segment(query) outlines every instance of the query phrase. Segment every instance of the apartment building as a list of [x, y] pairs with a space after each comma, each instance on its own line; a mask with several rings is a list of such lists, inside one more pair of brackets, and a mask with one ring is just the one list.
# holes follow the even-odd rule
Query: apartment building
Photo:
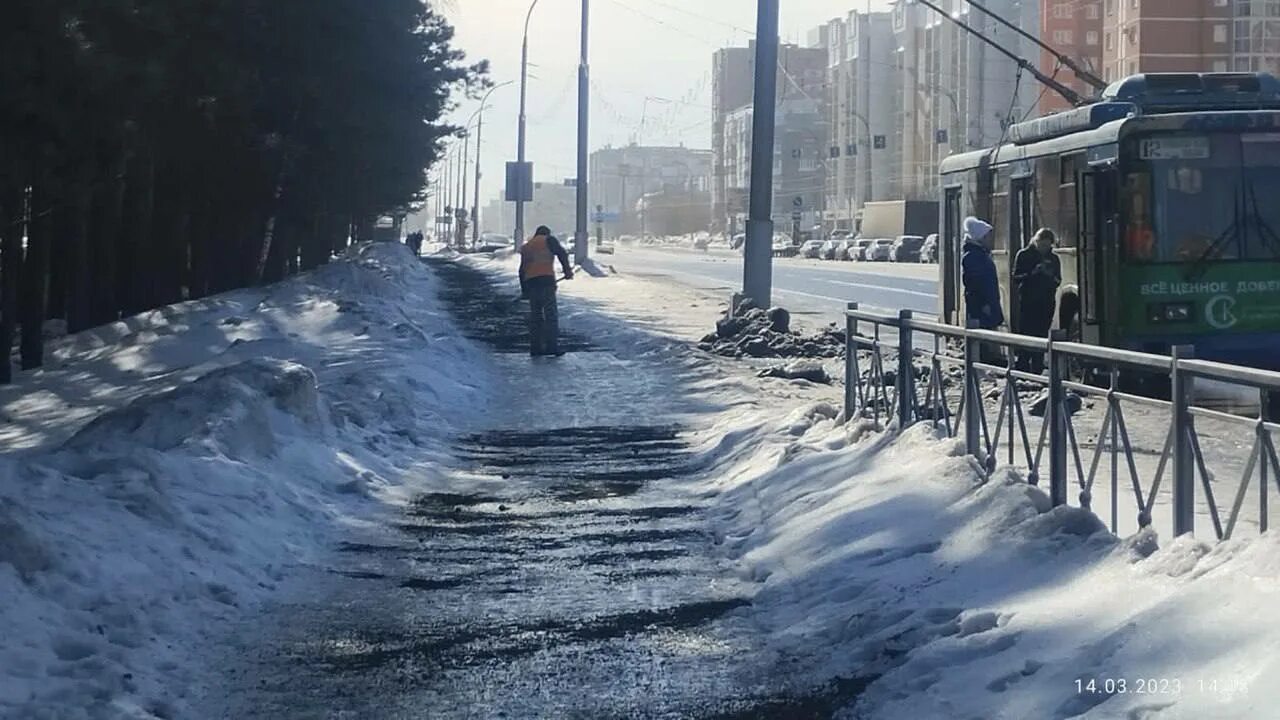
[[[1041, 7], [1041, 40], [1098, 77], [1103, 77], [1103, 0], [1044, 0]], [[1073, 71], [1060, 67], [1056, 55], [1047, 51], [1040, 51], [1039, 69], [1046, 74], [1052, 76], [1084, 97], [1094, 96], [1096, 92], [1092, 86], [1076, 77]], [[1072, 105], [1055, 91], [1044, 94], [1038, 106], [1041, 115], [1069, 109]]]
[[887, 139], [892, 133], [896, 116], [894, 94], [897, 90], [896, 44], [893, 35], [890, 14], [885, 12], [869, 13], [854, 11], [829, 23], [828, 64], [829, 99], [827, 121], [830, 129], [824, 222], [828, 228], [852, 229], [858, 211], [867, 201], [890, 199], [896, 191], [889, 183], [897, 174], [890, 164]]
[[[754, 85], [754, 41], [744, 48], [725, 48], [714, 52], [712, 60], [712, 150], [714, 154], [712, 188], [712, 226], [714, 231], [729, 231], [731, 218], [747, 212], [747, 197], [742, 186], [730, 186], [728, 179], [732, 172], [726, 165], [725, 146], [729, 141], [725, 128], [731, 114], [753, 103]], [[828, 95], [826, 34], [824, 27], [811, 34], [809, 47], [783, 43], [779, 48], [777, 86], [778, 103], [799, 99], [808, 100], [818, 113], [825, 114]], [[819, 146], [825, 146], [825, 132], [815, 140]], [[822, 188], [818, 187], [818, 196], [822, 198]]]
[[[1267, 47], [1264, 23], [1252, 21], [1252, 10], [1276, 9], [1276, 3], [1254, 2], [1250, 0], [1103, 0], [1103, 46], [1104, 80], [1111, 81], [1142, 72], [1224, 72], [1233, 67], [1233, 13], [1242, 13], [1241, 30], [1252, 33], [1253, 28], [1259, 29], [1258, 53], [1242, 53], [1246, 65], [1263, 65]], [[1242, 46], [1251, 51], [1255, 47], [1251, 40]]]

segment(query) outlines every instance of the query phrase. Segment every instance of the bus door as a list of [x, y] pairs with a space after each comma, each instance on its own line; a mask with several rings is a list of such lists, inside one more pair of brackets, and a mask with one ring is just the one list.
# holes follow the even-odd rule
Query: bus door
[[1006, 277], [1010, 278], [1009, 283], [1009, 322], [1011, 328], [1020, 328], [1019, 316], [1021, 310], [1017, 302], [1017, 294], [1013, 286], [1012, 278], [1015, 259], [1019, 251], [1028, 244], [1035, 229], [1036, 219], [1034, 213], [1034, 176], [1012, 177], [1010, 190], [1009, 227], [1009, 243], [1007, 259], [1008, 264]]
[[[1102, 342], [1101, 326], [1108, 312], [1107, 281], [1106, 269], [1108, 255], [1117, 246], [1118, 238], [1117, 216], [1118, 182], [1114, 165], [1096, 165], [1081, 173], [1077, 187], [1080, 239], [1078, 252], [1079, 316], [1079, 340], [1097, 345]], [[1069, 332], [1075, 333], [1077, 329], [1068, 327]]]
[[961, 271], [960, 256], [962, 245], [963, 187], [946, 187], [943, 209], [943, 220], [938, 245], [938, 258], [940, 271], [941, 319], [944, 323], [963, 324], [960, 303]]

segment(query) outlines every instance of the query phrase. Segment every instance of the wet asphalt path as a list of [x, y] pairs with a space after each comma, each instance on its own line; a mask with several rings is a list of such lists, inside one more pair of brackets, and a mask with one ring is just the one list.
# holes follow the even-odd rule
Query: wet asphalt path
[[689, 446], [691, 416], [675, 379], [658, 367], [570, 334], [565, 358], [529, 359], [524, 340], [523, 308], [479, 271], [438, 260], [431, 265], [446, 281], [445, 300], [468, 335], [491, 346], [510, 386], [510, 408], [456, 439], [455, 456], [467, 472], [502, 479], [506, 492], [424, 495], [385, 520], [385, 526], [344, 544], [315, 601], [283, 609], [284, 627], [227, 679], [236, 702], [220, 710], [229, 718], [693, 718], [709, 720], [825, 718], [860, 688], [837, 683], [812, 694], [792, 695], [778, 684], [781, 659], [771, 654], [750, 620], [752, 584], [737, 579], [717, 554], [703, 514], [707, 500], [681, 483], [702, 469]]

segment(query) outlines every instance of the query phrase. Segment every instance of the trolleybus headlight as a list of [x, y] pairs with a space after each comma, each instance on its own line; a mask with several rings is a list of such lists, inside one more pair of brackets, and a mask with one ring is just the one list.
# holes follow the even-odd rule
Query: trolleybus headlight
[[1156, 304], [1148, 306], [1148, 316], [1152, 322], [1158, 323], [1163, 322], [1189, 322], [1193, 316], [1193, 305], [1189, 303], [1168, 303], [1166, 304]]

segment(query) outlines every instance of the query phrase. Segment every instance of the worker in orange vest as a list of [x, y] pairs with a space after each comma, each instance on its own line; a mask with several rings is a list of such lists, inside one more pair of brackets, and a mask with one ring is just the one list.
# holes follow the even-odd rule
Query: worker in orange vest
[[546, 226], [539, 226], [532, 237], [520, 247], [521, 260], [519, 272], [522, 294], [530, 302], [530, 318], [529, 325], [531, 344], [530, 355], [563, 355], [558, 346], [558, 313], [556, 295], [557, 280], [555, 273], [555, 260], [558, 259], [563, 269], [565, 279], [572, 279], [573, 271], [567, 252]]

